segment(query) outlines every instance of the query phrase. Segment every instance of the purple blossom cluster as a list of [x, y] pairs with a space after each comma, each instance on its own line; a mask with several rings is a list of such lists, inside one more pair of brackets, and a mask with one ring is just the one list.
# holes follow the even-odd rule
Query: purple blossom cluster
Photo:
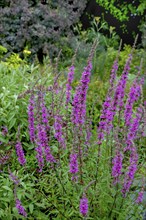
[[10, 171], [9, 170], [9, 175], [11, 180], [12, 180], [15, 185], [19, 185], [20, 181], [17, 176], [16, 176]]
[[127, 81], [130, 68], [130, 65], [132, 60], [132, 56], [130, 53], [129, 56], [125, 65], [124, 68], [123, 72], [119, 81], [116, 87], [115, 94], [114, 93], [114, 98], [112, 106], [112, 109], [115, 115], [117, 109], [120, 108], [118, 109], [122, 109], [122, 108], [124, 104], [123, 99], [125, 95], [125, 91], [126, 83]]
[[141, 189], [143, 190], [139, 192], [137, 197], [136, 202], [137, 204], [142, 203], [144, 194], [144, 189]]
[[106, 100], [103, 105], [102, 113], [101, 113], [99, 125], [98, 130], [98, 144], [101, 144], [103, 139], [104, 139], [105, 132], [109, 133], [110, 130], [112, 126], [110, 122], [112, 122], [113, 118], [113, 115], [111, 109], [111, 105], [112, 99], [111, 97], [107, 97]]
[[112, 175], [114, 179], [114, 184], [118, 183], [119, 182], [119, 178], [122, 173], [122, 165], [123, 157], [122, 153], [118, 150], [117, 150], [116, 154], [112, 162], [113, 165], [112, 170]]
[[41, 107], [42, 121], [42, 123], [44, 123], [48, 129], [48, 111], [45, 105], [44, 97], [42, 95], [41, 101], [41, 105], [40, 103]]
[[83, 217], [87, 216], [88, 210], [88, 200], [85, 195], [80, 199], [80, 205], [79, 209], [80, 207], [80, 213], [83, 215], [81, 216], [85, 216]]
[[16, 207], [18, 211], [19, 214], [25, 216], [23, 217], [27, 217], [27, 214], [23, 206], [22, 205], [20, 200], [18, 199], [16, 199]]
[[114, 90], [114, 83], [116, 78], [116, 74], [118, 69], [118, 62], [117, 58], [114, 62], [111, 72], [110, 81], [110, 86], [105, 102], [103, 104], [102, 112], [101, 112], [99, 125], [98, 130], [98, 144], [101, 144], [104, 138], [105, 132], [109, 133], [112, 127], [112, 125], [111, 123], [113, 119], [114, 115], [112, 109], [112, 100], [111, 94]]
[[110, 90], [111, 92], [114, 88], [114, 83], [115, 81], [118, 68], [119, 64], [118, 66], [118, 60], [117, 58], [114, 62], [111, 72], [110, 79]]
[[72, 118], [73, 125], [74, 124], [78, 126], [84, 124], [86, 112], [86, 99], [88, 87], [90, 80], [91, 71], [92, 67], [92, 63], [90, 62], [88, 62], [88, 64], [84, 69], [79, 85], [76, 90], [73, 101]]
[[54, 162], [55, 162], [55, 160], [52, 154], [51, 155], [51, 151], [50, 148], [48, 144], [48, 140], [45, 126], [41, 124], [38, 124], [37, 127], [37, 142], [36, 140], [37, 147], [34, 149], [38, 152], [37, 153], [36, 157], [38, 161], [39, 171], [40, 172], [42, 172], [42, 170], [44, 166], [44, 155], [45, 153], [46, 161], [51, 163]]
[[78, 173], [78, 162], [77, 158], [78, 160], [78, 155], [74, 153], [70, 155], [70, 173], [74, 174]]
[[136, 137], [140, 123], [142, 115], [142, 108], [138, 107], [140, 108], [137, 108], [137, 111], [136, 116], [131, 123], [130, 127], [129, 128], [128, 134], [127, 135], [126, 146], [124, 150], [124, 151], [129, 150], [131, 150], [129, 149], [133, 146], [133, 142]]
[[68, 77], [66, 87], [66, 106], [67, 106], [70, 100], [71, 94], [71, 89], [72, 89], [71, 85], [73, 81], [74, 77], [74, 73], [75, 67], [72, 65], [69, 69]]
[[128, 192], [130, 188], [132, 183], [133, 183], [134, 177], [137, 170], [138, 162], [138, 156], [137, 151], [135, 147], [134, 146], [131, 150], [130, 159], [129, 164], [130, 164], [128, 168], [128, 171], [126, 172], [123, 186], [122, 191], [123, 196], [125, 197], [127, 192]]
[[130, 157], [128, 171], [126, 172], [124, 182], [122, 192], [124, 197], [126, 194], [129, 190], [133, 181], [135, 174], [137, 170], [138, 162], [138, 155], [136, 147], [134, 145], [134, 141], [136, 137], [140, 123], [142, 115], [142, 110], [139, 106], [137, 109], [136, 116], [131, 124], [129, 128], [129, 131], [127, 135], [126, 146], [124, 149], [124, 151], [130, 151]]
[[54, 127], [55, 133], [54, 137], [57, 139], [61, 146], [61, 147], [65, 149], [66, 148], [65, 139], [63, 136], [62, 120], [62, 118], [58, 113], [55, 117]]
[[125, 122], [125, 124], [128, 128], [131, 124], [131, 119], [133, 111], [133, 104], [137, 101], [141, 94], [141, 90], [140, 85], [137, 83], [136, 79], [133, 84], [130, 89], [130, 90], [126, 104], [124, 114]]
[[35, 122], [34, 115], [34, 110], [35, 104], [34, 100], [34, 96], [33, 94], [30, 98], [28, 108], [28, 117], [29, 127], [28, 125], [29, 130], [29, 134], [31, 142], [34, 143], [35, 139], [35, 131], [34, 120]]
[[16, 146], [15, 144], [16, 151], [18, 158], [19, 163], [23, 166], [26, 162], [26, 161], [23, 149], [20, 141], [17, 141]]

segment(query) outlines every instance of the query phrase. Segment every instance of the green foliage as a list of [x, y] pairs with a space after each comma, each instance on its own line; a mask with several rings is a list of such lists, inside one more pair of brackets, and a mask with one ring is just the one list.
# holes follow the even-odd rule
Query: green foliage
[[127, 5], [127, 2], [120, 2], [116, 0], [109, 1], [107, 0], [96, 0], [97, 3], [102, 6], [107, 10], [109, 10], [111, 14], [119, 20], [122, 21], [127, 21], [129, 18], [129, 13], [132, 14], [139, 14], [143, 15], [146, 7], [146, 2], [142, 0], [139, 1], [138, 6], [137, 8], [133, 3], [128, 3]]
[[[89, 212], [85, 220], [118, 219], [123, 220], [134, 217], [142, 219], [144, 207], [135, 203], [136, 196], [141, 187], [137, 182], [139, 183], [145, 171], [143, 164], [145, 160], [144, 150], [139, 147], [143, 141], [141, 137], [135, 141], [139, 148], [140, 156], [140, 168], [137, 172], [133, 186], [126, 199], [122, 197], [121, 189], [121, 185], [113, 185], [113, 179], [111, 175], [112, 161], [115, 152], [116, 144], [113, 139], [113, 133], [106, 137], [101, 147], [97, 143], [97, 136], [96, 129], [99, 119], [101, 108], [109, 86], [108, 81], [111, 67], [117, 53], [113, 48], [109, 47], [107, 51], [94, 57], [93, 72], [87, 98], [87, 119], [95, 124], [91, 130], [92, 136], [89, 142], [89, 148], [85, 143], [86, 131], [83, 127], [83, 134], [80, 138], [80, 142], [77, 141], [78, 135], [73, 140], [74, 132], [79, 132], [72, 129], [73, 125], [68, 119], [71, 113], [72, 103], [69, 103], [69, 108], [68, 113], [64, 105], [64, 96], [65, 92], [63, 89], [66, 83], [64, 76], [59, 76], [57, 70], [53, 68], [48, 58], [44, 59], [45, 66], [30, 66], [25, 63], [20, 61], [17, 55], [11, 57], [5, 62], [0, 62], [0, 76], [2, 80], [0, 83], [0, 127], [7, 126], [9, 132], [5, 137], [0, 133], [1, 148], [3, 153], [11, 148], [12, 152], [9, 162], [0, 166], [0, 219], [24, 219], [18, 212], [15, 206], [14, 184], [9, 175], [9, 167], [14, 175], [18, 176], [20, 181], [16, 191], [17, 196], [21, 201], [28, 214], [27, 219], [33, 220], [34, 219], [43, 220], [52, 219], [56, 220], [75, 219], [84, 219], [79, 213], [79, 201], [85, 191], [89, 201]], [[64, 124], [63, 131], [67, 139], [67, 149], [61, 149], [58, 142], [54, 137], [54, 127], [53, 129], [54, 118], [49, 118], [49, 124], [51, 131], [49, 134], [49, 143], [51, 150], [58, 162], [52, 165], [46, 162], [42, 174], [37, 171], [37, 165], [35, 148], [35, 144], [30, 143], [28, 132], [27, 111], [29, 97], [32, 93], [32, 89], [36, 98], [40, 90], [46, 95], [45, 98], [47, 109], [54, 112], [54, 114], [59, 112], [62, 115]], [[71, 175], [69, 172], [69, 157], [73, 144], [77, 145], [80, 143], [83, 150], [83, 183], [80, 182], [80, 174], [77, 182], [71, 181]], [[14, 148], [18, 134], [18, 126], [20, 126], [20, 139], [24, 149], [27, 162], [23, 168], [18, 162]], [[128, 55], [132, 48], [126, 46], [119, 59], [120, 63], [120, 75]], [[135, 72], [135, 66], [139, 65], [139, 61], [143, 53], [138, 51], [133, 64], [131, 73], [128, 84], [130, 84], [133, 79]], [[55, 76], [58, 76], [58, 82], [59, 87], [51, 93], [48, 87], [53, 86]], [[76, 79], [72, 84], [73, 90], [73, 94], [78, 82]], [[82, 68], [79, 61], [77, 72]], [[127, 165], [127, 160], [122, 171], [124, 172]], [[124, 139], [121, 139], [122, 147], [124, 147]], [[122, 127], [124, 119], [120, 118]], [[106, 63], [102, 63], [106, 58]], [[125, 133], [120, 134], [124, 137]], [[114, 125], [117, 126], [117, 120]]]
[[5, 53], [7, 53], [7, 49], [1, 45], [0, 46], [0, 60], [2, 58]]

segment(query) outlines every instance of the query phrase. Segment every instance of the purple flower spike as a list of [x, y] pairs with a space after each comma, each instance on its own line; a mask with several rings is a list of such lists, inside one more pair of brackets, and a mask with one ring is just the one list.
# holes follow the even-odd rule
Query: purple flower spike
[[88, 62], [88, 64], [84, 69], [79, 85], [76, 90], [76, 92], [74, 96], [73, 102], [72, 117], [72, 121], [76, 126], [80, 126], [80, 125], [84, 124], [86, 113], [86, 99], [88, 87], [90, 80], [91, 71], [92, 67], [92, 63], [90, 62]]
[[18, 158], [19, 163], [22, 165], [24, 165], [26, 162], [25, 156], [23, 150], [22, 146], [20, 141], [17, 141], [16, 146], [15, 144], [16, 151]]
[[21, 204], [21, 201], [17, 199], [16, 200], [16, 207], [18, 211], [19, 214], [25, 216], [23, 217], [27, 217], [27, 214], [24, 208]]
[[121, 110], [124, 104], [123, 100], [125, 95], [125, 90], [127, 81], [130, 68], [130, 65], [132, 60], [132, 56], [130, 53], [126, 63], [120, 79], [116, 87], [115, 93], [114, 96], [113, 104], [112, 108], [114, 116], [116, 113], [116, 111], [120, 109]]
[[137, 85], [139, 84], [135, 81], [137, 80], [135, 80], [131, 88], [130, 89], [130, 90], [126, 104], [124, 114], [125, 121], [125, 125], [129, 127], [131, 124], [131, 119], [133, 111], [133, 107], [134, 103], [135, 102], [137, 101], [141, 94], [141, 90], [140, 85]]
[[78, 167], [77, 154], [71, 154], [70, 157], [70, 173], [75, 174], [78, 172]]
[[121, 173], [122, 167], [123, 155], [118, 151], [115, 157], [112, 162], [113, 163], [112, 174], [113, 178], [114, 176], [114, 183], [115, 185], [118, 181], [119, 183], [119, 178], [122, 172]]
[[28, 110], [28, 115], [29, 129], [29, 133], [31, 142], [34, 142], [35, 138], [35, 133], [34, 120], [35, 122], [34, 115], [34, 103], [35, 105], [34, 100], [34, 96], [32, 95], [29, 101]]
[[136, 202], [137, 204], [142, 203], [144, 194], [144, 190], [140, 191], [138, 194], [138, 198], [137, 196]]
[[130, 161], [129, 160], [130, 164], [128, 168], [128, 171], [127, 171], [125, 176], [124, 183], [122, 190], [122, 193], [125, 198], [126, 194], [129, 190], [131, 186], [134, 179], [135, 174], [137, 170], [138, 162], [138, 156], [137, 151], [135, 147], [134, 146], [131, 150]]
[[88, 199], [86, 197], [82, 197], [84, 198], [80, 199], [80, 213], [85, 217], [87, 215], [88, 211]]
[[46, 158], [46, 161], [51, 163], [54, 162], [55, 162], [55, 160], [52, 154], [51, 153], [50, 147], [48, 145], [48, 140], [47, 133], [45, 125], [39, 124], [37, 127], [37, 140], [36, 142], [37, 146], [35, 150], [37, 151], [37, 153], [36, 157], [38, 161], [39, 171], [40, 172], [42, 172], [42, 170], [44, 166], [44, 154]]
[[72, 65], [69, 69], [68, 77], [68, 81], [67, 79], [68, 83], [66, 85], [66, 104], [67, 106], [70, 100], [71, 92], [72, 87], [71, 86], [71, 85], [73, 81], [74, 75], [74, 71], [75, 67], [73, 66]]
[[61, 147], [65, 149], [66, 147], [65, 140], [63, 136], [62, 121], [62, 119], [60, 115], [56, 115], [55, 118], [54, 127], [55, 133], [54, 137], [57, 139], [61, 146]]
[[13, 182], [15, 185], [19, 185], [20, 181], [17, 176], [15, 176], [11, 171], [10, 174], [10, 178]]
[[110, 90], [112, 90], [114, 86], [114, 82], [116, 78], [116, 74], [118, 69], [119, 64], [118, 66], [118, 61], [117, 58], [114, 62], [113, 66], [112, 67], [110, 78], [110, 88], [111, 86]]

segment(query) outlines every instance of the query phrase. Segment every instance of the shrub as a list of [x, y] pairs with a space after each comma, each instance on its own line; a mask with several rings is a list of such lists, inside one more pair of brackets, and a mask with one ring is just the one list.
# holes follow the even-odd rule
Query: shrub
[[6, 47], [10, 51], [17, 52], [22, 52], [27, 45], [31, 51], [33, 55], [37, 53], [40, 62], [44, 61], [43, 60], [43, 55], [47, 55], [49, 53], [50, 57], [56, 55], [63, 45], [64, 39], [70, 38], [72, 32], [71, 27], [77, 22], [79, 18], [81, 13], [85, 7], [86, 3], [86, 0], [78, 1], [63, 1], [65, 0], [59, 1], [33, 1], [27, 0], [19, 2], [15, 0], [11, 1], [9, 3], [0, 10], [1, 29], [1, 40], [2, 45]]

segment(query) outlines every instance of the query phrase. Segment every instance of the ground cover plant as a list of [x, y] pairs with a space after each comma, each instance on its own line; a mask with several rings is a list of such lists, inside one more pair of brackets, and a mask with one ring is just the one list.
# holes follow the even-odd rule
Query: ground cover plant
[[[93, 55], [98, 45], [97, 40], [92, 47], [85, 67], [78, 82], [74, 84], [74, 77], [76, 70], [74, 55], [71, 66], [69, 67], [67, 81], [58, 71], [58, 64], [53, 69], [51, 63], [43, 67], [35, 66], [17, 65], [14, 69], [6, 67], [2, 62], [0, 66], [0, 73], [3, 80], [0, 87], [1, 94], [0, 111], [1, 111], [0, 156], [0, 219], [54, 219], [58, 220], [69, 219], [117, 219], [121, 220], [130, 219], [143, 219], [145, 209], [145, 205], [143, 199], [145, 188], [145, 152], [146, 102], [143, 91], [143, 86], [145, 78], [142, 69], [142, 60], [133, 78], [129, 80], [130, 68], [132, 61], [134, 51], [134, 47], [125, 61], [124, 69], [118, 73], [119, 59], [119, 52], [118, 52], [111, 71], [111, 76], [107, 88], [107, 94], [104, 99], [101, 109], [94, 111], [98, 103], [96, 99], [92, 103], [88, 103], [88, 89], [90, 85]], [[93, 113], [99, 115], [98, 122], [93, 127]]]

